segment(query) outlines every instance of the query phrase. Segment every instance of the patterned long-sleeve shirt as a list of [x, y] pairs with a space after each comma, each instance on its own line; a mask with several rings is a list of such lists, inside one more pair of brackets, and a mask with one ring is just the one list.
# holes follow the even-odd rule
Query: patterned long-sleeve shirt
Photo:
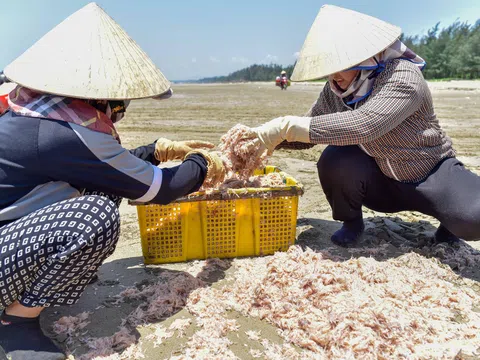
[[[441, 128], [435, 114], [430, 90], [419, 68], [408, 61], [396, 59], [388, 63], [385, 70], [377, 77], [371, 95], [357, 103], [355, 107], [350, 107], [334, 94], [327, 83], [317, 100], [306, 116], [311, 117], [310, 140], [312, 144], [325, 144], [342, 146], [357, 145], [366, 153], [374, 159], [384, 174], [393, 179], [404, 182], [417, 182], [423, 180], [442, 159], [455, 156], [451, 140]], [[294, 143], [282, 143], [281, 148], [302, 149], [313, 145]]]
[[166, 204], [197, 190], [203, 183], [207, 169], [206, 159], [199, 155], [191, 156], [179, 166], [158, 168], [158, 162], [154, 156], [155, 145], [151, 144], [130, 151], [124, 148], [109, 134], [98, 132], [77, 124], [50, 119], [36, 118], [16, 115], [13, 111], [8, 111], [0, 117], [0, 226], [27, 215], [39, 209], [57, 202], [80, 196], [85, 189], [98, 191], [142, 202], [157, 204]]

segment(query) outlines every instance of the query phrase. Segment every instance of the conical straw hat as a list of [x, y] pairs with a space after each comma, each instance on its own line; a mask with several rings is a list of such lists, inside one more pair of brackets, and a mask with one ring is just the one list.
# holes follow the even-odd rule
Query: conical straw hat
[[348, 69], [362, 62], [384, 50], [400, 37], [401, 33], [400, 28], [375, 18], [358, 12], [331, 5], [323, 5], [320, 10], [307, 36], [292, 75], [292, 81], [305, 81], [323, 78], [334, 73]]
[[95, 3], [90, 3], [66, 19], [43, 37], [24, 53], [5, 68], [5, 75], [16, 83], [41, 92], [71, 97], [89, 99], [106, 99], [113, 100], [147, 98], [157, 96], [169, 90], [170, 83], [142, 49], [128, 35], [122, 28]]

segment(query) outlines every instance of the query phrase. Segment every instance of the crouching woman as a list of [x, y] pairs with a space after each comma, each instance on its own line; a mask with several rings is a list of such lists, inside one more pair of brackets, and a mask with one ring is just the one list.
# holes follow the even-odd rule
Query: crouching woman
[[[95, 4], [90, 4], [65, 21], [6, 68], [5, 73], [10, 80], [19, 84], [9, 95], [9, 110], [0, 117], [0, 306], [4, 311], [0, 318], [0, 359], [63, 359], [64, 355], [42, 332], [39, 325], [39, 315], [45, 307], [75, 304], [104, 260], [113, 253], [120, 234], [119, 203], [123, 197], [147, 203], [165, 204], [199, 189], [205, 180], [214, 177], [221, 179], [224, 174], [223, 162], [215, 155], [198, 149], [214, 145], [201, 142], [173, 142], [161, 139], [155, 143], [129, 151], [122, 147], [114, 124], [122, 118], [130, 99], [164, 97], [171, 93], [169, 83], [151, 61], [114, 21], [107, 17]], [[79, 21], [98, 23], [98, 16], [112, 21], [105, 29], [97, 28], [99, 33], [85, 39], [108, 39], [109, 31], [126, 38], [121, 49], [107, 42], [100, 47], [82, 41], [74, 42], [74, 50], [70, 51], [72, 42], [67, 33], [78, 30], [74, 25]], [[182, 158], [182, 163], [175, 167], [159, 169], [159, 162]], [[103, 57], [116, 61], [96, 62], [97, 56], [91, 51], [102, 48]], [[45, 46], [56, 32], [65, 43], [55, 43]], [[100, 80], [92, 74], [93, 69], [108, 76]], [[66, 74], [75, 67], [76, 72], [63, 77], [56, 74]], [[52, 71], [38, 72], [46, 66]], [[137, 66], [147, 73], [137, 72]], [[79, 56], [83, 51], [90, 56]]]
[[[382, 212], [418, 211], [438, 219], [440, 224], [435, 236], [437, 242], [451, 242], [462, 238], [466, 240], [480, 240], [480, 177], [470, 171], [456, 158], [451, 139], [445, 133], [436, 117], [430, 91], [421, 71], [425, 65], [423, 59], [409, 49], [398, 39], [402, 32], [399, 28], [363, 14], [333, 6], [323, 6], [307, 38], [292, 76], [299, 82], [328, 77], [328, 81], [310, 111], [304, 117], [290, 116], [278, 118], [253, 129], [259, 141], [270, 151], [279, 148], [303, 149], [318, 144], [328, 144], [317, 163], [321, 185], [333, 212], [333, 219], [344, 222], [342, 228], [332, 235], [331, 240], [340, 245], [347, 245], [357, 240], [364, 230], [362, 206]], [[331, 26], [339, 27], [348, 32], [330, 32]], [[355, 47], [350, 38], [346, 33], [355, 34]]]

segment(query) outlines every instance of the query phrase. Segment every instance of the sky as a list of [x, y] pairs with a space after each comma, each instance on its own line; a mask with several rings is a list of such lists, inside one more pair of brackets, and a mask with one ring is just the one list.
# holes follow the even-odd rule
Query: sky
[[[256, 63], [276, 63], [284, 65], [292, 64], [316, 15], [323, 4], [335, 5], [366, 13], [401, 27], [407, 35], [424, 34], [438, 22], [447, 27], [457, 19], [474, 24], [480, 17], [480, 0], [406, 0], [398, 1], [378, 0], [364, 1], [346, 0], [325, 2], [310, 0], [150, 0], [97, 0], [98, 4], [126, 30], [129, 35], [141, 46], [170, 80], [184, 80], [223, 75]], [[89, 0], [0, 0], [0, 32], [1, 36], [0, 65], [1, 70], [51, 29], [71, 14], [87, 4]], [[356, 36], [352, 33], [352, 42]]]

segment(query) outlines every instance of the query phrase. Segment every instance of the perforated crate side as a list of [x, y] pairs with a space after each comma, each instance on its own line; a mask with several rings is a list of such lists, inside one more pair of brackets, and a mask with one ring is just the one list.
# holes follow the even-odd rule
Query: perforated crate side
[[[285, 174], [287, 188], [273, 188], [257, 193], [249, 189], [225, 196], [221, 193], [211, 194], [209, 199], [203, 193], [194, 198], [182, 198], [176, 203], [164, 206], [160, 205], [137, 205], [143, 253], [146, 264], [155, 264], [185, 261], [195, 259], [218, 258], [229, 258], [243, 256], [257, 256], [272, 254], [277, 251], [284, 251], [295, 242], [296, 223], [298, 206], [298, 198], [302, 193], [302, 189], [293, 178]], [[266, 174], [279, 171], [274, 167], [268, 167], [258, 174]]]
[[295, 241], [298, 200], [298, 196], [282, 196], [259, 200], [259, 219], [258, 232], [259, 230], [257, 255], [267, 255], [275, 253], [277, 251], [286, 251]]
[[186, 257], [184, 235], [187, 229], [186, 227], [185, 214], [188, 210], [188, 204], [174, 204], [167, 205], [152, 205], [138, 206], [137, 210], [139, 218], [142, 245], [142, 249], [145, 263], [150, 264], [185, 261]]
[[223, 201], [215, 200], [213, 201], [202, 201], [201, 206], [203, 237], [204, 253], [207, 258], [225, 258], [237, 256], [238, 238], [237, 206], [237, 200], [231, 200]]

